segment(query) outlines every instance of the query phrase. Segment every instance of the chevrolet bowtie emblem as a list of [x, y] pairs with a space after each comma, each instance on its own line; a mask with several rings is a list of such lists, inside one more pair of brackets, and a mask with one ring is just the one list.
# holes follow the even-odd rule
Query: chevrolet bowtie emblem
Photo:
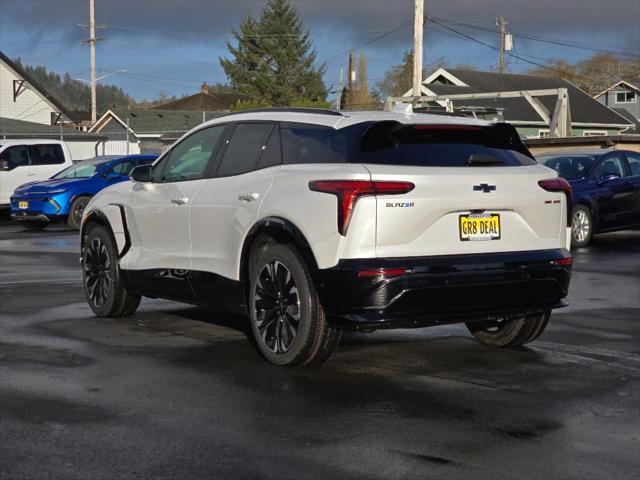
[[473, 186], [473, 191], [481, 191], [485, 193], [489, 193], [496, 190], [496, 186], [495, 185], [491, 185], [484, 183], [481, 184]]

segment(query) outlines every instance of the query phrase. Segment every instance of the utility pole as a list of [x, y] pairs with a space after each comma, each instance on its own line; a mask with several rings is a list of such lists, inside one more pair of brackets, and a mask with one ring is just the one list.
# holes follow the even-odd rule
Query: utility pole
[[507, 23], [503, 17], [498, 17], [496, 20], [496, 26], [498, 27], [500, 35], [500, 48], [499, 69], [499, 73], [502, 74], [505, 72], [505, 57], [506, 35], [506, 31]]
[[353, 90], [353, 82], [355, 81], [356, 73], [354, 69], [354, 53], [352, 50], [349, 54], [348, 63], [348, 71], [349, 69], [348, 75], [347, 84], [348, 86], [347, 91], [347, 95], [346, 99], [349, 108], [353, 105], [353, 97], [354, 99]]
[[420, 96], [421, 94], [423, 55], [423, 33], [424, 11], [424, 0], [415, 0], [414, 33], [413, 66], [413, 96]]
[[89, 28], [90, 37], [88, 40], [84, 40], [83, 43], [88, 43], [90, 47], [91, 69], [90, 86], [91, 84], [91, 120], [93, 125], [97, 120], [97, 113], [96, 86], [97, 82], [96, 73], [96, 59], [95, 44], [101, 39], [96, 37], [96, 29], [102, 27], [97, 27], [95, 23], [95, 0], [89, 0], [89, 11], [90, 17], [88, 25], [80, 25], [80, 26]]
[[340, 69], [338, 83], [338, 93], [336, 103], [336, 109], [339, 110], [341, 109], [341, 104], [343, 84], [343, 80], [344, 70], [342, 66]]

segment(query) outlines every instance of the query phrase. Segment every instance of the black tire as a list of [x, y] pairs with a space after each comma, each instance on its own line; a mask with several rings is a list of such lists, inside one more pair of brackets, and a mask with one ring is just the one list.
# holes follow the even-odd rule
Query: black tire
[[40, 231], [46, 228], [49, 224], [49, 222], [45, 221], [24, 221], [19, 223], [24, 226], [29, 230], [36, 231]]
[[532, 341], [539, 337], [545, 329], [548, 323], [551, 311], [542, 313], [529, 315], [512, 319], [506, 319], [502, 321], [472, 322], [465, 323], [467, 327], [473, 336], [481, 343], [485, 345], [497, 347], [510, 347], [523, 345]]
[[131, 295], [126, 291], [118, 263], [118, 256], [116, 246], [110, 231], [106, 227], [98, 225], [88, 231], [84, 239], [82, 260], [83, 282], [87, 302], [95, 314], [100, 317], [112, 317], [127, 316], [133, 314], [139, 306], [141, 296]]
[[256, 346], [262, 355], [273, 364], [284, 366], [307, 365], [316, 365], [328, 359], [335, 350], [341, 338], [341, 330], [330, 327], [327, 323], [307, 265], [298, 251], [291, 244], [280, 244], [273, 241], [258, 242], [250, 258], [248, 305], [251, 329]]
[[70, 228], [75, 230], [79, 230], [81, 225], [83, 212], [90, 200], [91, 197], [85, 196], [78, 197], [72, 202], [67, 220], [67, 224]]
[[593, 220], [591, 212], [589, 208], [583, 205], [576, 205], [573, 209], [572, 216], [571, 239], [571, 243], [573, 247], [579, 248], [587, 246], [591, 240], [593, 233]]

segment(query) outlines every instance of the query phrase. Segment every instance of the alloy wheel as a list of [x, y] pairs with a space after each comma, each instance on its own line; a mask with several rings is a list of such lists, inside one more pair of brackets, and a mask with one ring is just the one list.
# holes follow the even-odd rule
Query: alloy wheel
[[591, 227], [589, 218], [586, 212], [582, 210], [578, 210], [574, 215], [573, 219], [572, 228], [572, 233], [575, 240], [579, 242], [583, 242], [587, 239], [590, 232]]
[[290, 349], [297, 335], [300, 318], [300, 300], [298, 292], [293, 276], [285, 264], [277, 260], [271, 260], [264, 265], [260, 271], [254, 296], [254, 309], [256, 325], [262, 342], [266, 345], [268, 349], [277, 354], [283, 354]]
[[87, 249], [84, 265], [85, 279], [85, 286], [89, 297], [95, 307], [99, 308], [103, 306], [107, 300], [109, 295], [112, 282], [110, 270], [111, 265], [106, 245], [102, 242], [100, 238], [93, 238]]

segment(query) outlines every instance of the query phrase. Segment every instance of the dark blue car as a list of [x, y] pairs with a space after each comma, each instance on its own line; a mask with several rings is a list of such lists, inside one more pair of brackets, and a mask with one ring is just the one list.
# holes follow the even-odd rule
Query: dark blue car
[[640, 226], [640, 153], [621, 150], [600, 150], [549, 153], [538, 157], [539, 162], [554, 170], [571, 184], [573, 192], [572, 233], [572, 245], [578, 247], [586, 246], [594, 234], [631, 228]]
[[158, 157], [154, 155], [130, 155], [126, 156], [107, 156], [79, 162], [63, 170], [47, 180], [29, 183], [23, 185], [17, 188], [11, 197], [11, 215], [14, 220], [32, 229], [42, 229], [52, 222], [66, 222], [72, 229], [78, 229], [82, 218], [82, 214], [91, 197], [103, 189], [116, 183], [129, 180], [129, 174], [134, 167], [151, 163]]

